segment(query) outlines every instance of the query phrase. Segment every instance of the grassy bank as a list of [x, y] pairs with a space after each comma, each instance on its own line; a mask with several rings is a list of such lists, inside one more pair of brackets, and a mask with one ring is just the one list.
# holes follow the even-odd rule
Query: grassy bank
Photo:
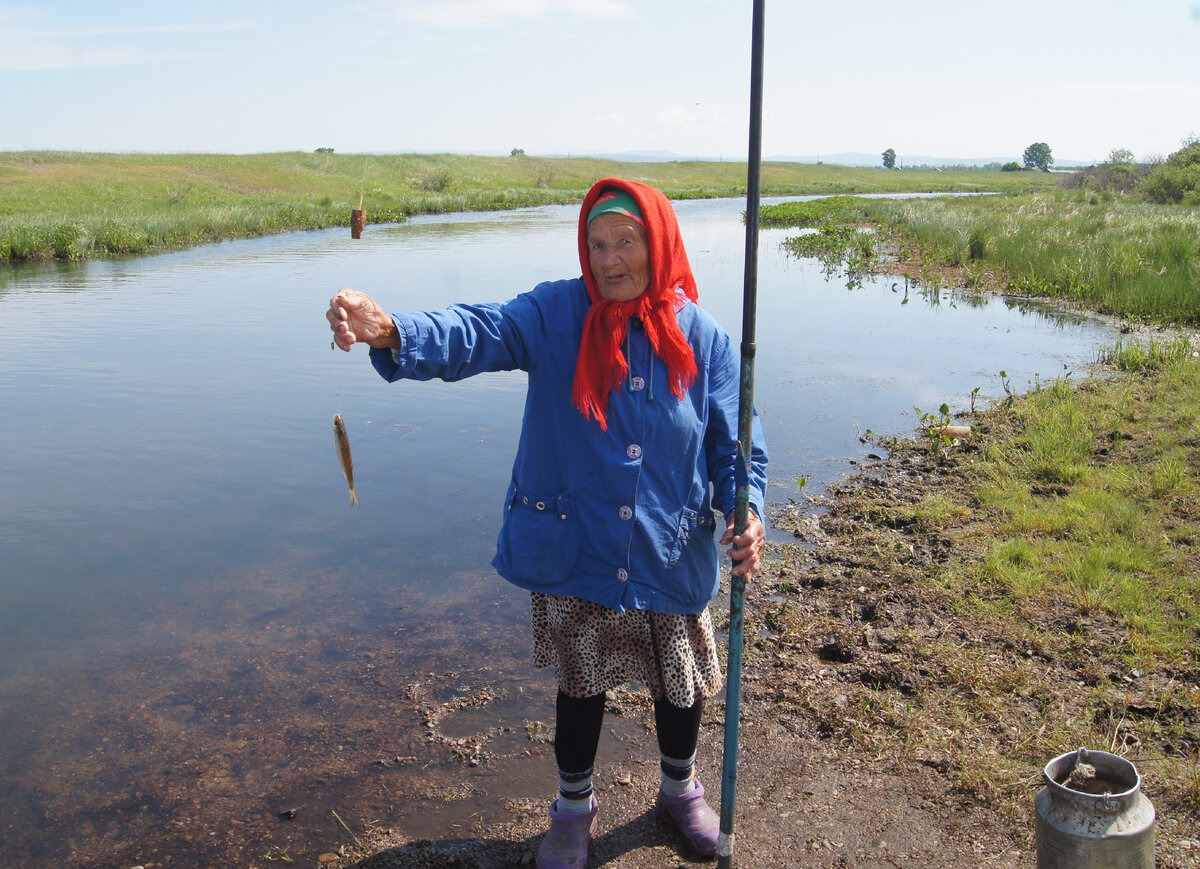
[[[871, 255], [890, 245], [915, 247], [924, 261], [957, 269], [956, 279], [965, 286], [998, 289], [1063, 301], [1085, 308], [1132, 319], [1168, 323], [1200, 324], [1200, 208], [1156, 205], [1130, 197], [1074, 191], [1046, 190], [1012, 195], [914, 200], [838, 198], [819, 204], [802, 203], [764, 208], [764, 222], [776, 225], [816, 226], [824, 229], [814, 237], [797, 241], [798, 253], [856, 257], [860, 268], [872, 267]], [[882, 230], [883, 238], [849, 234], [833, 227], [867, 222]], [[900, 262], [893, 270], [918, 278], [919, 267]]]
[[[887, 271], [913, 281], [1018, 291], [1141, 320], [1182, 326], [1191, 337], [1128, 341], [1100, 352], [1104, 377], [1054, 380], [965, 419], [974, 427], [969, 438], [953, 442], [928, 434], [888, 444], [890, 459], [832, 487], [815, 554], [778, 552], [782, 564], [763, 589], [758, 618], [771, 635], [757, 644], [754, 660], [769, 684], [780, 666], [823, 673], [808, 691], [780, 690], [770, 699], [817, 733], [871, 757], [933, 767], [946, 775], [966, 798], [998, 807], [1023, 830], [1046, 761], [1081, 745], [1116, 752], [1135, 761], [1159, 812], [1159, 866], [1194, 866], [1193, 840], [1200, 829], [1200, 352], [1193, 328], [1200, 323], [1200, 215], [1195, 208], [1155, 206], [1120, 197], [1043, 190], [1035, 194], [914, 201], [830, 200], [764, 209], [764, 221], [817, 229], [797, 236], [796, 253], [819, 258], [853, 282], [868, 271]], [[776, 523], [809, 536], [812, 524], [785, 510]]]
[[[98, 257], [145, 252], [223, 239], [349, 224], [349, 213], [361, 200], [371, 222], [397, 221], [411, 214], [486, 210], [579, 201], [596, 179], [616, 175], [653, 184], [675, 199], [745, 195], [746, 164], [702, 162], [625, 163], [587, 158], [483, 157], [444, 154], [358, 155], [302, 152], [246, 155], [190, 154], [110, 154], [59, 152], [0, 152], [0, 262]], [[898, 171], [770, 162], [763, 167], [762, 187], [765, 195], [867, 192], [1022, 190], [1054, 183], [1045, 173]]]

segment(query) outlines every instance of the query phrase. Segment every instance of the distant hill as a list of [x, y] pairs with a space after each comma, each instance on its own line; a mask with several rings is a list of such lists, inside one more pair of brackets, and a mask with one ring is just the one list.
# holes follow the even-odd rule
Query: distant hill
[[[538, 156], [551, 157], [591, 157], [627, 162], [718, 161], [732, 162], [745, 159], [745, 155], [690, 155], [666, 151], [627, 151], [618, 153], [595, 153], [543, 154]], [[763, 160], [768, 162], [821, 163], [854, 167], [869, 167], [882, 168], [882, 152], [875, 154], [855, 152], [800, 156], [780, 155], [763, 156]], [[897, 153], [897, 164], [899, 168], [919, 166], [981, 166], [1011, 162], [1021, 162], [1021, 155], [974, 158], [951, 158]], [[1054, 158], [1054, 168], [1067, 168], [1093, 165], [1094, 161], [1084, 161]]]

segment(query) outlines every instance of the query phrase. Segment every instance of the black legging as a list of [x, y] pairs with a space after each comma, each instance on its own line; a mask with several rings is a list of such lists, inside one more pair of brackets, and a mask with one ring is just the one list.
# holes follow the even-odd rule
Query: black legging
[[[588, 698], [571, 698], [560, 690], [556, 699], [555, 755], [559, 770], [570, 773], [583, 772], [594, 766], [603, 720], [605, 697], [603, 692]], [[654, 701], [658, 745], [663, 756], [679, 760], [689, 759], [696, 751], [700, 723], [704, 707], [704, 697], [698, 697], [691, 707], [679, 708], [664, 699]]]

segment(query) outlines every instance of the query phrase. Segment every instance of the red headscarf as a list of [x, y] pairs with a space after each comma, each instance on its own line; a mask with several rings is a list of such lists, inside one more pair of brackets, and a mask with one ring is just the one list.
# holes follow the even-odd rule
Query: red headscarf
[[[698, 292], [671, 204], [659, 190], [644, 184], [609, 177], [596, 183], [586, 196], [581, 209], [578, 230], [578, 246], [583, 275], [592, 304], [585, 318], [571, 400], [583, 415], [592, 417], [606, 430], [606, 410], [610, 391], [619, 385], [628, 373], [628, 363], [622, 350], [632, 315], [640, 317], [654, 351], [668, 368], [671, 391], [682, 400], [698, 372], [694, 354], [675, 318], [685, 299], [697, 302]], [[641, 211], [648, 237], [651, 279], [648, 288], [638, 297], [622, 302], [604, 299], [591, 274], [587, 237], [588, 214], [605, 189], [621, 189], [633, 196]]]

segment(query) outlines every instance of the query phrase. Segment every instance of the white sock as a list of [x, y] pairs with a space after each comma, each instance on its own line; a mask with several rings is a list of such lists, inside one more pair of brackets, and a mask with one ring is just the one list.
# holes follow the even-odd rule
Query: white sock
[[661, 779], [660, 785], [660, 789], [664, 795], [674, 797], [681, 796], [695, 789], [695, 780], [693, 776], [683, 781], [672, 779], [664, 775]]
[[560, 769], [559, 778], [559, 795], [557, 801], [557, 810], [561, 812], [581, 813], [590, 811], [593, 786], [593, 769], [589, 768], [586, 772], [573, 774], [563, 773]]
[[689, 759], [675, 759], [661, 756], [660, 765], [662, 772], [660, 783], [660, 789], [664, 795], [674, 797], [682, 796], [695, 788], [695, 781], [693, 773], [695, 761], [695, 753]]
[[556, 810], [560, 812], [569, 813], [583, 813], [591, 810], [591, 801], [592, 797], [590, 791], [585, 797], [578, 799], [565, 797], [561, 792], [557, 799]]

